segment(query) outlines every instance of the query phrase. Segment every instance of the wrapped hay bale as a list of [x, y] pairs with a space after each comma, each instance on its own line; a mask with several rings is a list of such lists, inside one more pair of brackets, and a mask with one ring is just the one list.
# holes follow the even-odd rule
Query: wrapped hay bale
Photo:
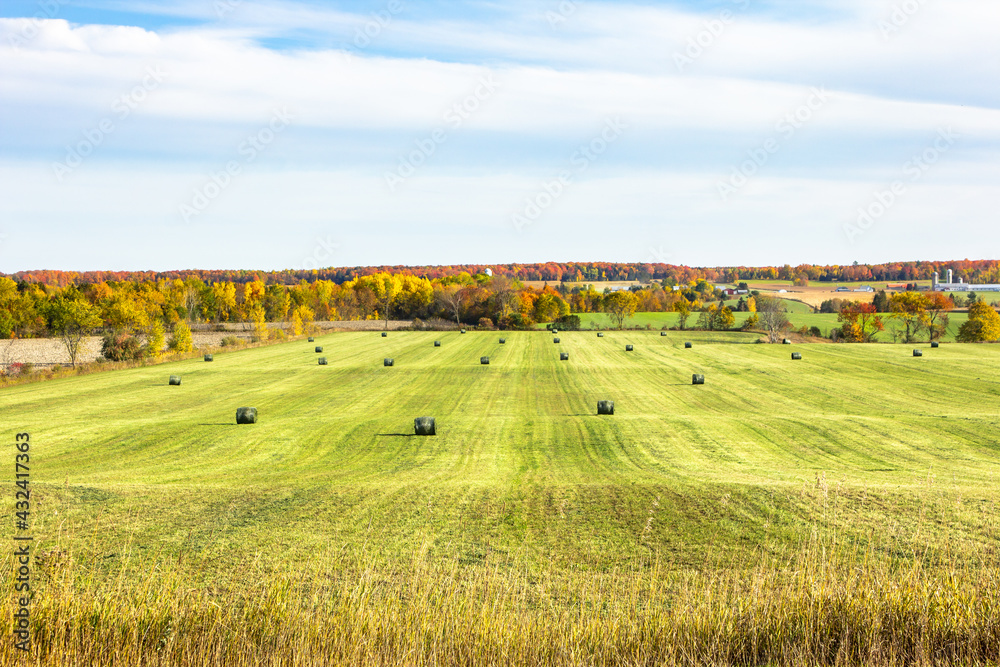
[[598, 401], [597, 408], [597, 415], [614, 415], [614, 401], [601, 400], [603, 401]]
[[801, 353], [792, 353], [791, 356], [792, 360], [801, 360], [802, 358]]
[[205, 354], [204, 357], [204, 361], [207, 362], [211, 362], [215, 359], [214, 358], [212, 354]]
[[387, 337], [387, 332], [382, 332], [380, 336], [384, 338]]
[[465, 334], [466, 332], [466, 330], [465, 329], [461, 329], [460, 332], [460, 334]]
[[394, 364], [394, 359], [390, 358], [385, 358], [384, 361], [384, 366], [387, 367], [392, 367]]
[[318, 365], [328, 365], [327, 358], [325, 357], [322, 357], [318, 358]]
[[558, 344], [560, 343], [560, 339], [557, 337], [555, 338], [553, 338], [553, 343]]
[[783, 338], [783, 344], [788, 345], [792, 344], [792, 341], [789, 339], [785, 338], [784, 340]]
[[440, 347], [441, 345], [441, 341], [434, 341], [434, 347]]
[[935, 348], [939, 348], [939, 343], [938, 341], [935, 341], [931, 342], [931, 347], [937, 349]]
[[661, 337], [663, 337], [667, 336], [667, 333], [665, 331], [661, 331], [660, 334]]
[[629, 352], [634, 350], [634, 349], [633, 345], [627, 345], [626, 344], [625, 351]]
[[314, 337], [308, 337], [308, 342], [314, 342]]
[[504, 338], [500, 338], [499, 340], [499, 344], [504, 344], [506, 343], [506, 339]]
[[686, 349], [691, 349], [693, 346], [691, 342], [685, 342], [684, 347]]
[[316, 346], [315, 349], [315, 353], [322, 353], [323, 351], [323, 347], [321, 346]]
[[483, 365], [489, 365], [490, 361], [489, 362], [489, 358], [490, 357], [485, 356], [481, 357], [480, 362]]
[[254, 407], [239, 407], [236, 412], [236, 420], [237, 424], [255, 424], [257, 421], [257, 409]]
[[551, 328], [551, 332], [552, 334], [556, 334], [558, 333], [558, 329], [553, 328], [552, 330]]
[[174, 386], [178, 386], [181, 384], [181, 380], [180, 376], [174, 375], [169, 375], [169, 385]]
[[913, 352], [913, 356], [916, 357], [922, 357], [922, 350], [918, 349], [914, 349]]
[[436, 435], [435, 420], [433, 417], [419, 417], [414, 420], [415, 435], [422, 436], [432, 436]]
[[705, 379], [704, 375], [700, 374], [692, 374], [692, 385], [702, 385], [705, 383]]
[[569, 358], [569, 354], [564, 352], [560, 354], [560, 360], [563, 361], [567, 361]]
[[604, 334], [602, 333], [597, 333], [597, 337], [604, 337]]

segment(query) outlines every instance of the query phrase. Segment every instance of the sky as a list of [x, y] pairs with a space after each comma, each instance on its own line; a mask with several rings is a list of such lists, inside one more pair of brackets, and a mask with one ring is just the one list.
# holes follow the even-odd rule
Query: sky
[[571, 0], [477, 2], [222, 0], [5, 0], [0, 5], [0, 273], [27, 270], [309, 269], [329, 266], [577, 261], [663, 262], [696, 266], [876, 263], [886, 261], [1000, 258], [1000, 4], [993, 0], [715, 0], [703, 2], [587, 2]]

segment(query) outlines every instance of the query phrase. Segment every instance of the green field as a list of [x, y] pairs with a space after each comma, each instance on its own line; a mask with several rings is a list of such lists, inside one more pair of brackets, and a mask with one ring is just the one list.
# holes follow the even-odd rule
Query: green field
[[[162, 613], [148, 621], [152, 645], [178, 623], [188, 595], [204, 616], [260, 605], [313, 619], [394, 609], [379, 632], [417, 624], [409, 649], [422, 656], [440, 618], [458, 626], [485, 613], [524, 625], [523, 661], [532, 662], [547, 627], [575, 627], [593, 643], [573, 650], [626, 650], [632, 635], [601, 634], [604, 623], [638, 623], [654, 636], [686, 589], [782, 581], [802, 573], [797, 558], [830, 559], [831, 572], [852, 572], [856, 563], [887, 568], [874, 589], [892, 579], [891, 572], [950, 573], [955, 586], [980, 586], [997, 561], [1000, 452], [1000, 346], [946, 345], [912, 358], [910, 345], [760, 345], [756, 335], [695, 332], [607, 332], [603, 339], [584, 331], [559, 333], [560, 345], [545, 333], [337, 333], [316, 338], [330, 364], [319, 367], [312, 343], [303, 341], [217, 354], [213, 363], [191, 360], [8, 387], [0, 395], [7, 432], [30, 431], [36, 553], [60, 554], [65, 573], [49, 560], [38, 596], [57, 598], [37, 622], [52, 651], [61, 650], [60, 622], [98, 643], [118, 641], [99, 602], [121, 598], [125, 616]], [[970, 615], [978, 633], [1000, 632], [997, 606]], [[438, 436], [413, 437], [413, 418], [435, 416]], [[233, 417], [238, 406], [258, 407], [259, 424], [237, 426]], [[264, 585], [276, 581], [298, 592], [291, 602]], [[474, 646], [494, 647], [488, 632], [468, 631]], [[615, 400], [615, 416], [596, 416], [596, 402]], [[706, 374], [705, 386], [691, 386], [692, 373]], [[170, 373], [182, 376], [182, 386], [167, 386]], [[407, 617], [422, 603], [422, 621]], [[981, 591], [963, 599], [974, 609]], [[561, 652], [551, 660], [577, 665]]]
[[[801, 327], [819, 327], [824, 337], [828, 337], [832, 329], [840, 328], [841, 324], [834, 313], [813, 313], [808, 307], [798, 302], [793, 302], [787, 317], [795, 330]], [[625, 328], [648, 327], [656, 330], [678, 326], [678, 315], [672, 312], [640, 312], [625, 321]], [[603, 313], [580, 313], [581, 327], [585, 329], [599, 329], [614, 328], [616, 325], [608, 315]], [[951, 312], [947, 332], [942, 338], [942, 342], [954, 342], [959, 328], [969, 318], [966, 312]], [[876, 335], [877, 342], [892, 342], [892, 336], [888, 329]], [[749, 317], [749, 313], [734, 312], [736, 326], [739, 327]], [[686, 324], [690, 328], [696, 324], [699, 312], [692, 312]], [[888, 316], [883, 316], [888, 328]], [[926, 339], [926, 333], [920, 334]]]

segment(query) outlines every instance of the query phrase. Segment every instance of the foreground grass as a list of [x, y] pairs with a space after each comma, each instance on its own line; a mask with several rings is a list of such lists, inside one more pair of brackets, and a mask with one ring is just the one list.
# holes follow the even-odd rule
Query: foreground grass
[[[32, 432], [37, 592], [34, 617], [38, 664], [152, 664], [960, 664], [996, 662], [998, 551], [1000, 349], [990, 346], [945, 346], [915, 360], [903, 346], [801, 346], [803, 361], [789, 361], [790, 347], [729, 343], [753, 339], [723, 334], [564, 332], [558, 346], [545, 334], [471, 333], [337, 333], [317, 338], [331, 364], [318, 367], [312, 345], [303, 342], [218, 354], [212, 363], [192, 360], [8, 388], [0, 394], [0, 406], [15, 430]], [[412, 419], [425, 413], [438, 417], [438, 437], [412, 438]], [[258, 406], [262, 421], [253, 427], [235, 427], [232, 413], [240, 405]], [[594, 402], [615, 399], [615, 417], [597, 418]], [[706, 386], [690, 386], [692, 372], [706, 373]], [[168, 374], [182, 375], [181, 387], [167, 387]], [[0, 649], [0, 664], [11, 660], [10, 646]]]

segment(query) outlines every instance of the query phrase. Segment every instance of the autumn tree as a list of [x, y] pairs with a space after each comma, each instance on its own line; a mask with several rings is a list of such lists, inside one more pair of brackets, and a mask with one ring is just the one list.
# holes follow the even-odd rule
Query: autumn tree
[[48, 316], [51, 330], [59, 334], [70, 357], [71, 365], [75, 368], [82, 340], [93, 332], [95, 328], [101, 326], [102, 322], [97, 310], [86, 301], [68, 298], [61, 295], [49, 302]]
[[674, 304], [674, 309], [678, 314], [678, 325], [681, 330], [685, 330], [687, 321], [690, 315], [690, 303], [683, 297]]
[[957, 336], [958, 342], [988, 342], [1000, 340], [1000, 315], [990, 306], [981, 300], [969, 307], [968, 320], [959, 329]]
[[735, 317], [731, 309], [727, 306], [724, 306], [717, 310], [712, 327], [717, 330], [727, 330], [732, 328], [735, 323]]
[[634, 316], [638, 305], [638, 299], [631, 291], [619, 290], [605, 296], [604, 301], [604, 305], [605, 311], [617, 325], [617, 329], [622, 329], [624, 325], [625, 320]]
[[921, 330], [928, 327], [929, 319], [926, 308], [927, 302], [923, 294], [911, 291], [893, 293], [889, 299], [890, 318], [899, 323], [903, 329], [904, 342], [913, 342]]
[[952, 301], [944, 292], [930, 292], [925, 297], [927, 313], [927, 327], [931, 341], [942, 338], [946, 332], [949, 322], [949, 315], [946, 313], [954, 306]]
[[193, 340], [191, 331], [189, 326], [182, 320], [175, 324], [171, 338], [168, 345], [169, 349], [182, 353], [193, 351]]
[[844, 338], [850, 342], [862, 342], [866, 343], [873, 342], [877, 333], [884, 330], [884, 324], [874, 304], [853, 302], [845, 304], [838, 315], [838, 321], [842, 322], [841, 331]]
[[400, 277], [394, 274], [380, 273], [371, 277], [369, 282], [377, 302], [380, 313], [385, 324], [385, 329], [388, 330], [388, 322], [390, 318], [390, 313], [393, 303], [401, 291], [401, 284]]

